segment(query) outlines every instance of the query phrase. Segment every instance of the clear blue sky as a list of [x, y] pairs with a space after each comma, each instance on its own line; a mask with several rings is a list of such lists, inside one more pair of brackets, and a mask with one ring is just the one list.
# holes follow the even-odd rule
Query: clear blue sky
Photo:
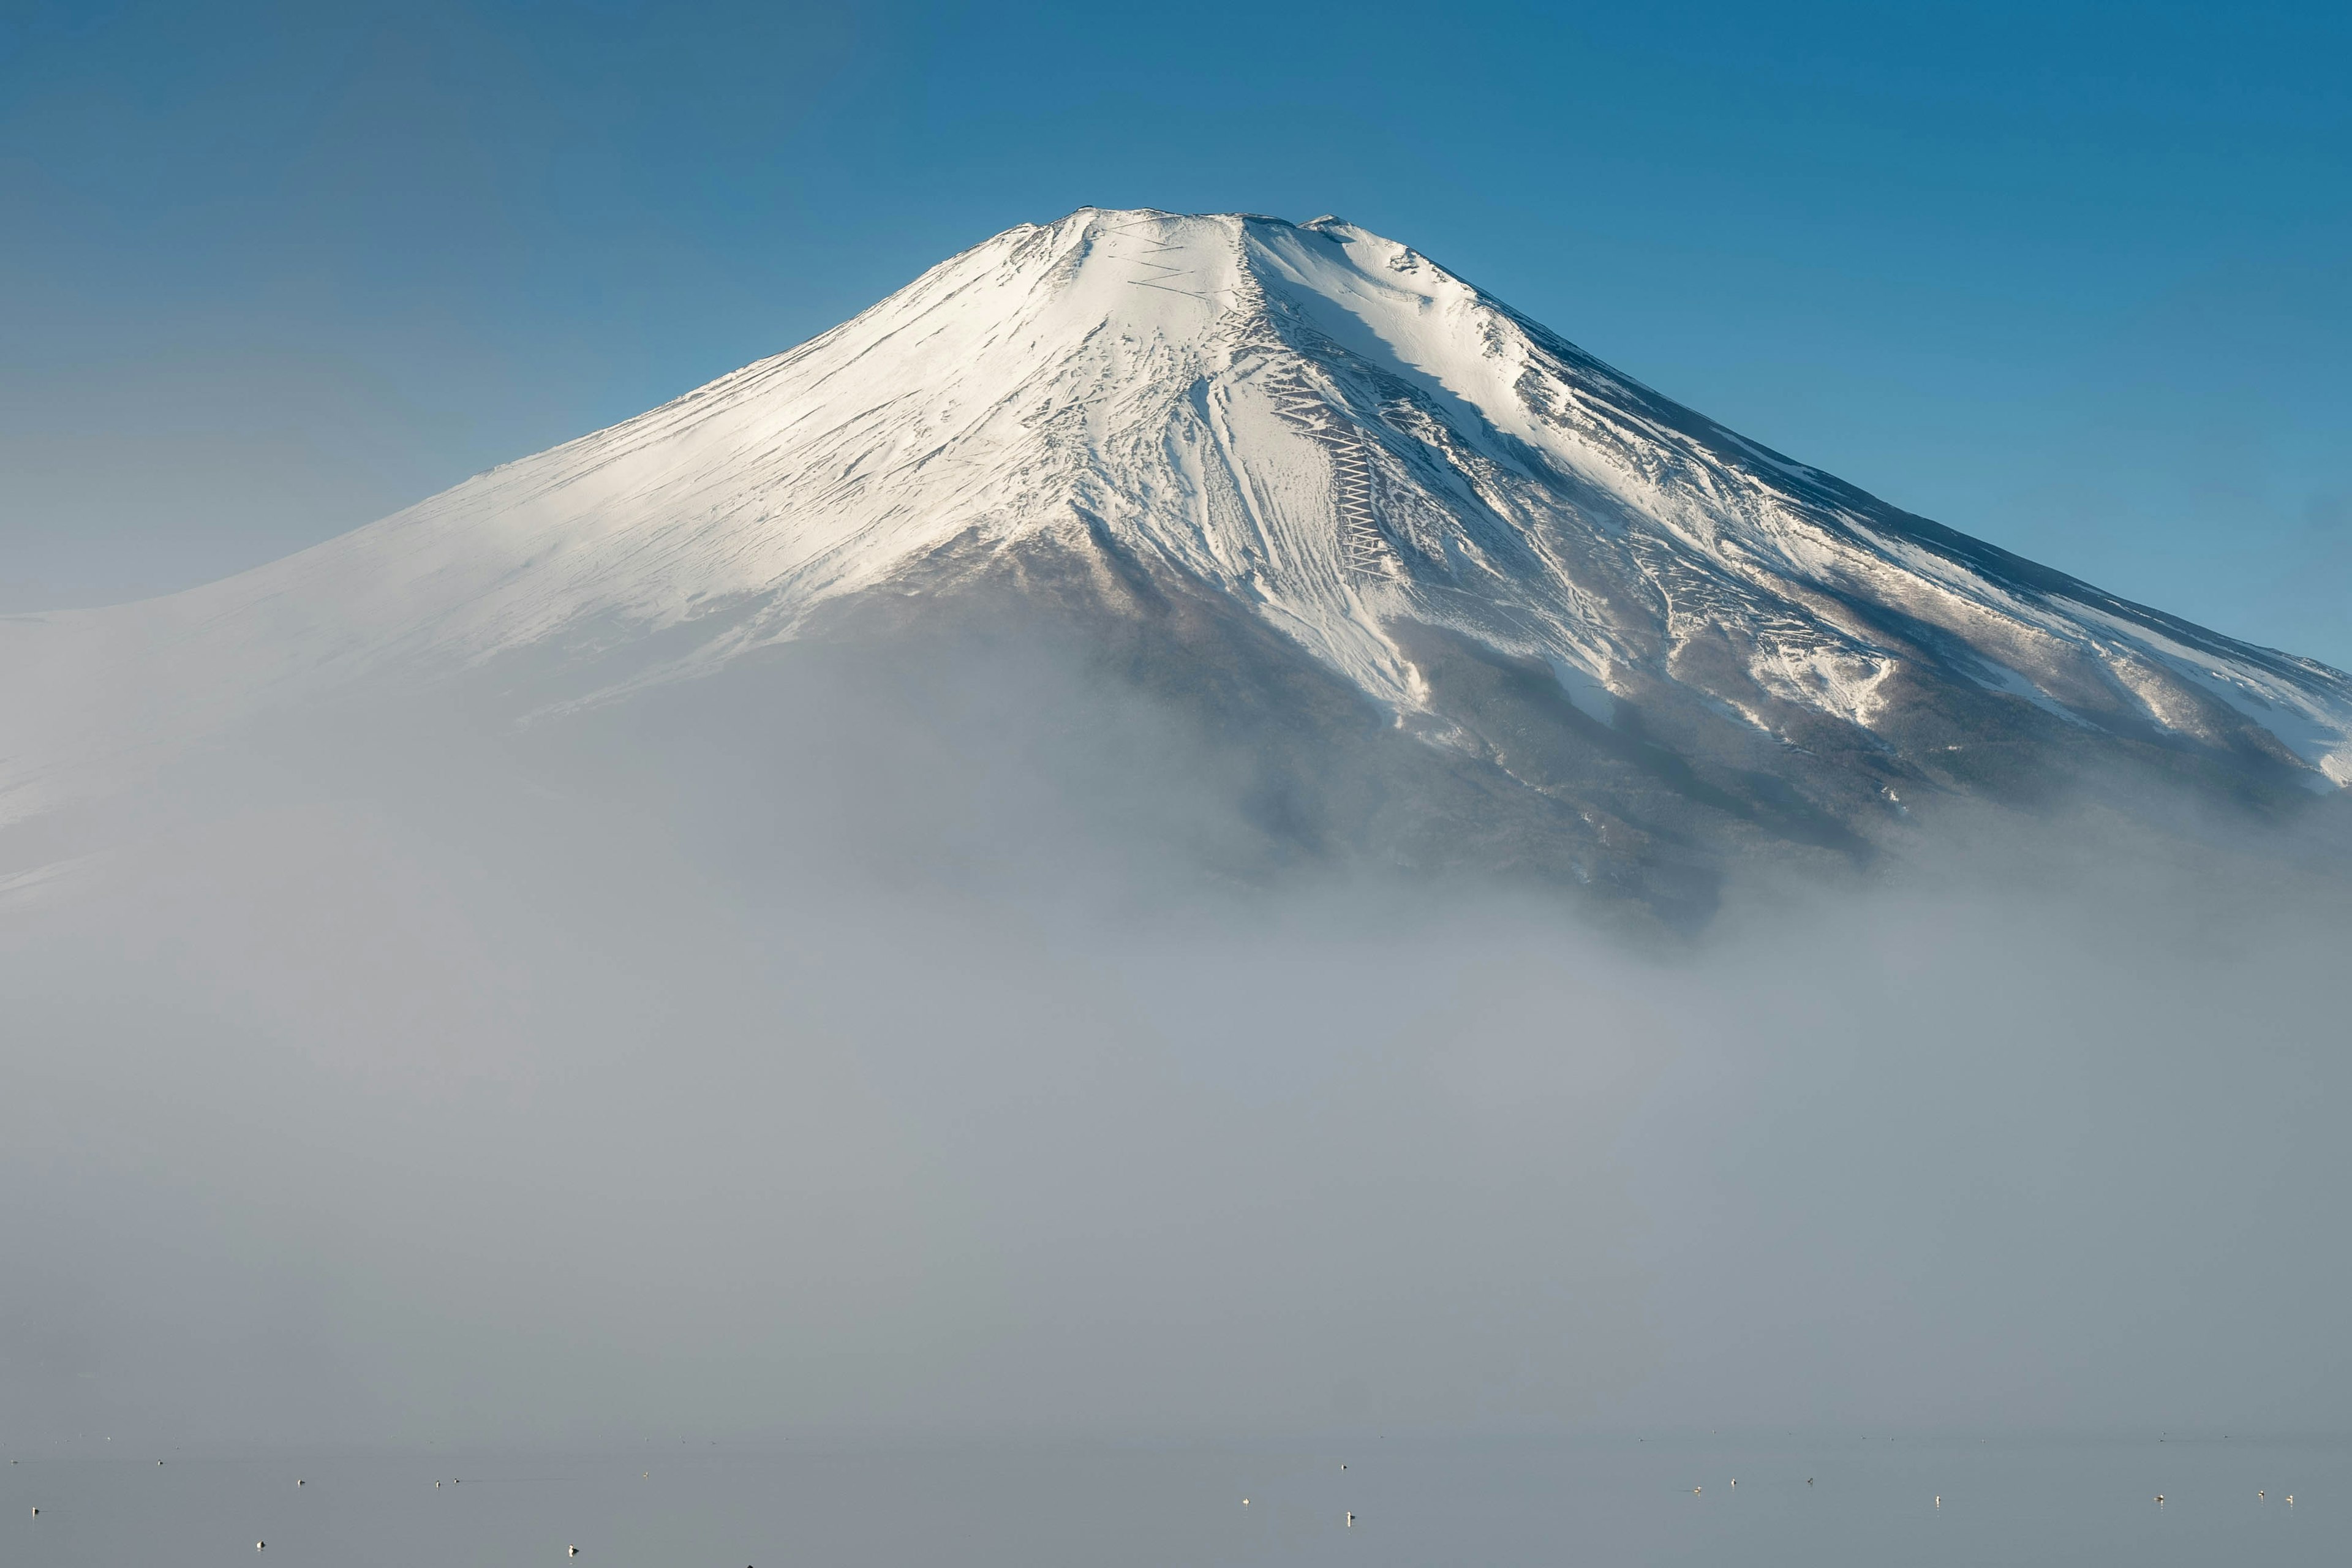
[[2352, 6], [2127, 4], [1456, 5], [1205, 3], [1177, 6], [474, 3], [181, 5], [9, 0], [0, 5], [0, 608], [122, 599], [221, 575], [360, 523], [479, 469], [621, 417], [823, 329], [989, 232], [1086, 204], [1341, 215], [1407, 241], [1669, 395], [1914, 510], [2235, 634], [2352, 663]]

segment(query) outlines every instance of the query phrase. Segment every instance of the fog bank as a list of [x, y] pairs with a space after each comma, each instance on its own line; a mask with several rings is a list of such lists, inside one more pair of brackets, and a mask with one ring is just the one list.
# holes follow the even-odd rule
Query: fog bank
[[466, 700], [383, 702], [282, 720], [189, 757], [0, 907], [9, 1092], [0, 1103], [0, 1437], [41, 1449], [105, 1432], [199, 1446], [599, 1441], [686, 1434], [1192, 1434], [1769, 1426], [2314, 1429], [2339, 1421], [2352, 1371], [2335, 1327], [2348, 1273], [2331, 1211], [2347, 1184], [2342, 887], [2217, 842], [2175, 853], [2078, 811], [2059, 825], [1957, 820], [1876, 873], [1828, 887], [1736, 877], [1720, 917], [1689, 942], [1626, 931], [1559, 894], [1406, 879], [1274, 855], [1240, 757], [1053, 664], [911, 670], [815, 655], [788, 668], [518, 723]]

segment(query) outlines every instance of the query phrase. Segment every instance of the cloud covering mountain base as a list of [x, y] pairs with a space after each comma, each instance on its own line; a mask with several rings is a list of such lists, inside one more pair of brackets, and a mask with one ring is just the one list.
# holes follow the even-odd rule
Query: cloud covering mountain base
[[1894, 862], [1743, 863], [1698, 934], [1601, 913], [1553, 885], [1326, 851], [1268, 796], [1255, 736], [1203, 742], [1197, 708], [1061, 647], [939, 640], [807, 643], [718, 677], [512, 725], [508, 699], [352, 701], [256, 724], [185, 760], [84, 839], [118, 846], [10, 891], [0, 938], [13, 1085], [0, 1115], [5, 1436], [20, 1446], [98, 1428], [209, 1446], [631, 1439], [647, 1434], [1557, 1429], [1657, 1425], [2325, 1426], [2352, 1389], [2334, 1317], [2347, 1280], [2330, 1212], [2346, 1182], [2340, 951], [2348, 900], [2322, 822], [2292, 855], [2228, 822], [2160, 834], [2095, 802], [1943, 817]]

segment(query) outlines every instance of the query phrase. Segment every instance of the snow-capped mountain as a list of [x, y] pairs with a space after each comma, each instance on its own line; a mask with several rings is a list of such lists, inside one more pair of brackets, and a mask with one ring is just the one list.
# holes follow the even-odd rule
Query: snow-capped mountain
[[[1807, 842], [1863, 840], [1922, 797], [1994, 791], [2085, 761], [2238, 790], [2329, 793], [2352, 784], [2352, 678], [2200, 629], [1916, 517], [1730, 432], [1607, 367], [1408, 247], [1339, 220], [1085, 209], [1050, 225], [1016, 226], [940, 265], [842, 326], [623, 424], [488, 472], [368, 527], [244, 575], [147, 604], [0, 620], [1, 821], [23, 824], [62, 807], [137, 758], [268, 711], [362, 688], [413, 690], [516, 664], [572, 673], [534, 688], [535, 712], [581, 710], [710, 674], [757, 650], [853, 626], [908, 627], [908, 605], [1023, 605], [1097, 628], [1139, 618], [1161, 628], [1152, 658], [1299, 664], [1297, 678], [1345, 697], [1386, 758], [1479, 782], [1458, 823], [1505, 811], [1606, 858], [1705, 837], [1699, 818]], [[1256, 679], [1242, 700], [1280, 726], [1281, 683]]]

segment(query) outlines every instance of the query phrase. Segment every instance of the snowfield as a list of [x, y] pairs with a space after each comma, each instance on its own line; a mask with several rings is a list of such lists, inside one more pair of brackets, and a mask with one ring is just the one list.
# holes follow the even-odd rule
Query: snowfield
[[1042, 542], [1144, 563], [1241, 605], [1431, 745], [1467, 745], [1435, 700], [1409, 628], [1436, 628], [1554, 673], [1566, 700], [1604, 723], [1617, 705], [1696, 704], [1772, 746], [1808, 747], [1826, 721], [1898, 758], [1962, 750], [1905, 728], [1927, 688], [2098, 733], [2282, 770], [2319, 792], [2352, 785], [2352, 680], [2334, 669], [2205, 632], [1913, 517], [1724, 429], [1598, 363], [1407, 247], [1340, 221], [1084, 209], [1048, 226], [1021, 225], [948, 260], [846, 323], [625, 423], [495, 469], [359, 531], [229, 580], [141, 605], [0, 619], [0, 823], [24, 823], [254, 713], [364, 686], [415, 690], [520, 652], [583, 667], [635, 649], [625, 678], [597, 678], [566, 702], [700, 675], [802, 632], [820, 605], [919, 579], [927, 594]]

